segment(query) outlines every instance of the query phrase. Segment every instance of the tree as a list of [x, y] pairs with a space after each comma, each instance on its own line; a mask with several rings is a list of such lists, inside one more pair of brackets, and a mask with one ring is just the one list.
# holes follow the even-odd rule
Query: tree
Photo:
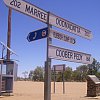
[[32, 69], [29, 73], [29, 79], [33, 81], [33, 79], [34, 71]]
[[75, 81], [86, 81], [86, 79], [88, 72], [89, 69], [88, 69], [87, 65], [82, 65], [78, 67], [77, 67], [75, 71], [73, 73], [73, 77]]
[[79, 71], [75, 70], [74, 69], [72, 76], [72, 80], [75, 81], [81, 81], [81, 73]]
[[65, 71], [64, 74], [65, 81], [71, 81], [72, 79], [72, 72], [73, 74], [72, 68], [68, 67], [67, 66]]
[[62, 72], [60, 71], [55, 71], [54, 73], [54, 70], [51, 70], [51, 82], [52, 80], [53, 82], [55, 77], [55, 81], [59, 82], [63, 81], [62, 80]]
[[38, 67], [34, 70], [33, 77], [34, 81], [43, 81], [44, 79], [43, 75], [44, 77], [44, 68], [42, 67], [36, 66]]
[[100, 69], [100, 63], [98, 62], [97, 61], [94, 57], [92, 64], [88, 64], [88, 68], [89, 68], [88, 74], [95, 75], [99, 73]]
[[27, 71], [26, 71], [22, 73], [24, 76], [25, 81], [26, 81], [28, 73]]
[[62, 72], [57, 72], [56, 77], [56, 81], [58, 82], [62, 82]]

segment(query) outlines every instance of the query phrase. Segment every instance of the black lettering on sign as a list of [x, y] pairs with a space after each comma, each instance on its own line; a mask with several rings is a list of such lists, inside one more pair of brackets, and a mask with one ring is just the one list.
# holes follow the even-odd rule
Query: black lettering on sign
[[47, 14], [46, 14], [38, 9], [35, 8], [31, 6], [26, 4], [25, 12], [30, 13], [28, 14], [34, 15], [34, 16], [44, 20], [48, 19], [47, 18]]
[[68, 21], [63, 20], [59, 18], [56, 18], [56, 25], [66, 29], [67, 30], [71, 32], [72, 32], [72, 31], [76, 33], [77, 31], [77, 33], [81, 33], [80, 30], [81, 30], [79, 26], [76, 25], [76, 26], [72, 23], [71, 23]]
[[82, 60], [82, 55], [77, 53], [74, 53], [74, 59], [78, 60]]
[[73, 53], [69, 51], [65, 50], [67, 51], [57, 49], [56, 52], [56, 56], [66, 58], [73, 59]]
[[16, 0], [12, 0], [10, 3], [10, 5], [12, 5], [18, 8], [20, 8], [21, 4], [21, 2], [19, 2]]
[[86, 57], [86, 61], [90, 61], [90, 57]]

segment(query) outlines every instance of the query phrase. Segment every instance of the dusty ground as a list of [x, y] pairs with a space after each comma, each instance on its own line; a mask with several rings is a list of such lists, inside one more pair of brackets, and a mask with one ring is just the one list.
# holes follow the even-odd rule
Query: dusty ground
[[[51, 91], [51, 100], [97, 100], [95, 99], [100, 100], [100, 96], [94, 97], [86, 97], [87, 91], [87, 83], [83, 82], [66, 82], [65, 85], [65, 94], [63, 94], [62, 85], [64, 84], [60, 83], [56, 83], [56, 92], [54, 95], [53, 90], [53, 84], [52, 82]], [[0, 100], [44, 100], [44, 83], [42, 82], [29, 82], [22, 81], [18, 82], [15, 82], [14, 85], [14, 91], [13, 96], [2, 96], [1, 95]]]

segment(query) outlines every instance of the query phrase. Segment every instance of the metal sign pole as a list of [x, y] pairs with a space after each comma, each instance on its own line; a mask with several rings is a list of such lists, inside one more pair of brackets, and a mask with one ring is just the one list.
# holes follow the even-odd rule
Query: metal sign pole
[[45, 77], [44, 90], [44, 100], [51, 100], [51, 60], [48, 56], [48, 51], [49, 53], [48, 47], [49, 49], [49, 44], [51, 44], [52, 40], [53, 39], [49, 38], [49, 36], [51, 25], [49, 25], [49, 11], [48, 14], [48, 24], [47, 22], [48, 26], [48, 31], [47, 44], [47, 59], [45, 65]]
[[1, 64], [0, 68], [1, 66], [0, 71], [1, 69], [0, 74], [0, 95], [1, 97], [2, 89], [2, 72], [3, 60], [1, 60]]
[[63, 78], [62, 76], [63, 80], [63, 94], [65, 94], [65, 86], [64, 77], [65, 65], [63, 65], [63, 73], [62, 74]]
[[56, 76], [55, 65], [54, 67], [54, 95], [55, 93], [55, 88]]

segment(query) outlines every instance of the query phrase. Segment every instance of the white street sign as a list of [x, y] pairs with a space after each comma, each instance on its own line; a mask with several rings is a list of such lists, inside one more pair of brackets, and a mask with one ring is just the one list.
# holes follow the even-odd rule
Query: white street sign
[[79, 36], [83, 37], [87, 39], [91, 39], [92, 38], [92, 34], [91, 31], [88, 30], [84, 28], [69, 21], [55, 15], [51, 13], [50, 12], [49, 19], [49, 24], [50, 24], [59, 28], [67, 31], [75, 34]]
[[58, 39], [63, 41], [66, 42], [73, 44], [77, 43], [76, 42], [75, 38], [71, 37], [67, 35], [54, 30], [50, 28], [50, 32], [49, 37]]
[[58, 47], [50, 45], [49, 46], [49, 55], [48, 53], [49, 58], [60, 60], [69, 61], [74, 62], [87, 64], [91, 64], [93, 61], [93, 59], [90, 54], [88, 54], [84, 53], [71, 50]]
[[45, 11], [35, 6], [34, 5], [22, 0], [4, 0], [4, 3], [9, 7], [13, 8], [13, 9], [25, 14], [32, 17], [37, 19], [45, 23], [47, 23], [47, 19], [48, 13]]

